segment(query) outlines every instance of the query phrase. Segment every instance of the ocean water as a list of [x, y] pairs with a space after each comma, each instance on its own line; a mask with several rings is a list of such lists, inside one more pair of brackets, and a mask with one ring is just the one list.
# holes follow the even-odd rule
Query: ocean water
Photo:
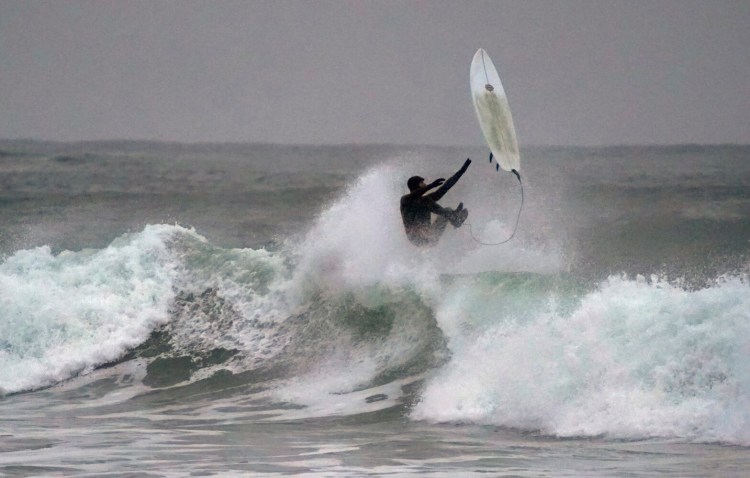
[[[140, 143], [136, 142], [52, 143], [0, 140], [0, 476], [571, 476], [748, 476], [750, 465], [750, 147], [689, 145], [664, 147], [530, 148], [521, 151], [525, 201], [515, 239], [501, 246], [480, 246], [472, 236], [489, 243], [509, 236], [520, 204], [520, 190], [514, 176], [495, 172], [481, 148]], [[408, 176], [447, 177], [468, 157], [475, 159], [470, 170], [440, 203], [453, 208], [462, 200], [471, 213], [465, 227], [447, 230], [437, 247], [421, 250], [410, 245], [403, 232], [397, 204]]]

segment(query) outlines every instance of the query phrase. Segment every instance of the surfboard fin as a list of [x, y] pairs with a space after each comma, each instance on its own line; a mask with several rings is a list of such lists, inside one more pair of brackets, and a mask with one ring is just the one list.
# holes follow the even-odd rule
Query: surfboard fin
[[496, 171], [499, 171], [499, 165], [500, 164], [496, 163]]
[[492, 163], [493, 158], [493, 154], [494, 153], [490, 152], [489, 157], [489, 162]]

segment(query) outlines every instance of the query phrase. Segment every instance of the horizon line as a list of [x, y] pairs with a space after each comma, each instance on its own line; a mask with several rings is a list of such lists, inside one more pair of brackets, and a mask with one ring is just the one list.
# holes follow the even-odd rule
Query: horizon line
[[[0, 137], [0, 143], [27, 143], [71, 145], [82, 144], [112, 144], [119, 143], [169, 145], [197, 146], [226, 145], [246, 146], [253, 145], [303, 147], [322, 147], [353, 146], [368, 147], [372, 146], [391, 147], [430, 147], [463, 148], [487, 147], [483, 144], [442, 144], [386, 142], [341, 142], [319, 143], [306, 142], [294, 143], [267, 141], [239, 140], [217, 141], [187, 141], [160, 139], [139, 139], [127, 138], [90, 139], [70, 140], [42, 139], [30, 137], [8, 138]], [[708, 146], [722, 147], [733, 146], [750, 146], [750, 143], [728, 142], [703, 142], [648, 143], [623, 142], [619, 143], [585, 144], [564, 143], [531, 144], [523, 145], [518, 149], [531, 148], [604, 148], [633, 147], [665, 147]]]

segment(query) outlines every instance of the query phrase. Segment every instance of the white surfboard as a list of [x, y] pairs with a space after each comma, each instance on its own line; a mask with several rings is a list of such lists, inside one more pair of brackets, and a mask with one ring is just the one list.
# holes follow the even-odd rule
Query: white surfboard
[[493, 63], [485, 51], [481, 47], [473, 57], [470, 69], [470, 83], [472, 98], [479, 123], [487, 143], [499, 165], [506, 171], [520, 170], [520, 157], [514, 125], [506, 94], [498, 74]]

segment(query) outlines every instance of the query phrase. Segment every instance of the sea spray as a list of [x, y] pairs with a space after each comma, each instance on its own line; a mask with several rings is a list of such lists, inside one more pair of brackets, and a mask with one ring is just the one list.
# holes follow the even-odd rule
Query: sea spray
[[370, 170], [356, 181], [342, 197], [321, 213], [301, 244], [294, 248], [298, 261], [297, 274], [315, 278], [325, 283], [326, 287], [339, 289], [359, 285], [373, 284], [382, 281], [395, 281], [421, 274], [420, 265], [428, 264], [423, 257], [431, 251], [415, 251], [406, 239], [398, 210], [398, 204], [400, 193], [398, 168], [386, 165]]
[[[443, 333], [436, 327], [434, 311], [442, 299], [446, 277], [445, 271], [473, 272], [484, 267], [500, 267], [505, 257], [526, 257], [528, 266], [534, 269], [554, 270], [557, 262], [552, 256], [519, 241], [505, 249], [500, 256], [479, 250], [470, 238], [453, 229], [447, 231], [438, 246], [419, 250], [407, 241], [397, 206], [407, 175], [392, 162], [371, 169], [350, 185], [346, 192], [320, 215], [302, 241], [288, 246], [294, 258], [295, 268], [287, 287], [288, 299], [304, 311], [306, 322], [315, 326], [297, 330], [297, 342], [303, 337], [313, 341], [318, 350], [327, 350], [325, 356], [316, 358], [316, 364], [292, 379], [277, 392], [280, 399], [313, 405], [317, 411], [327, 396], [333, 402], [340, 403], [346, 394], [366, 386], [379, 385], [422, 373], [445, 362], [448, 356]], [[357, 406], [348, 406], [347, 411], [357, 410]], [[323, 341], [319, 335], [325, 329]]]

